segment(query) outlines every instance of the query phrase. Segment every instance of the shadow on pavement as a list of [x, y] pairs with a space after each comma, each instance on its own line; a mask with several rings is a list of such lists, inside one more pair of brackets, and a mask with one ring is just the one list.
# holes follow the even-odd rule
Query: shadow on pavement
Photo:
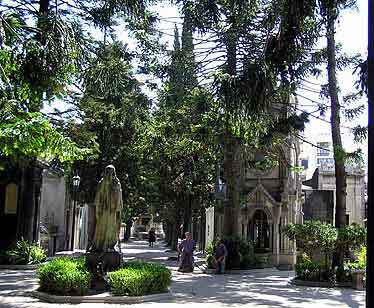
[[[229, 307], [233, 306], [260, 307], [298, 307], [302, 308], [307, 307], [319, 308], [324, 307], [334, 307], [338, 308], [347, 307], [364, 307], [364, 292], [350, 289], [336, 289], [300, 287], [287, 284], [293, 276], [293, 272], [269, 271], [263, 272], [227, 275], [209, 275], [205, 274], [173, 272], [173, 280], [171, 288], [174, 298], [169, 300], [133, 305], [133, 307], [162, 307], [179, 306], [212, 307]], [[34, 271], [0, 270], [0, 308], [31, 307], [39, 308], [50, 307], [102, 307], [104, 304], [88, 305], [65, 305], [49, 304], [41, 302], [28, 296], [27, 292], [37, 288], [37, 279]], [[165, 264], [170, 268], [176, 267], [176, 261], [168, 261], [169, 256], [175, 256], [176, 252], [169, 252], [163, 244], [159, 242], [151, 249], [146, 241], [135, 241], [123, 244], [122, 248], [126, 260], [137, 259]], [[122, 307], [105, 304], [106, 307]]]

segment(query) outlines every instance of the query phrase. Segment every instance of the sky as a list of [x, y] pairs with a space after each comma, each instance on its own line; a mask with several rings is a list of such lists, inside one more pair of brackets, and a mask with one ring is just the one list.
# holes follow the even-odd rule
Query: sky
[[[336, 37], [336, 41], [342, 43], [344, 51], [351, 55], [359, 53], [366, 57], [367, 55], [368, 29], [368, 13], [367, 6], [368, 4], [366, 0], [357, 0], [357, 10], [348, 10], [344, 11], [337, 27]], [[367, 141], [361, 144], [355, 144], [353, 140], [353, 136], [351, 132], [347, 127], [353, 127], [359, 124], [366, 127], [368, 120], [367, 109], [363, 114], [352, 122], [346, 121], [342, 116], [342, 126], [341, 128], [343, 144], [346, 149], [351, 150], [358, 148], [362, 148], [367, 160]], [[331, 134], [330, 123], [314, 118], [310, 118], [310, 123], [306, 125], [305, 136], [307, 140], [314, 141], [321, 135]], [[338, 81], [342, 94], [347, 94], [353, 89], [353, 85], [357, 77], [352, 75], [353, 71], [348, 69], [343, 72], [339, 72], [338, 77]], [[304, 93], [309, 97], [311, 96], [317, 100], [320, 100], [318, 96], [309, 92]], [[326, 78], [320, 78], [316, 83], [326, 83]], [[365, 96], [361, 101], [367, 106], [367, 100]], [[325, 119], [329, 122], [329, 113], [327, 113]], [[326, 43], [322, 41], [321, 43]]]

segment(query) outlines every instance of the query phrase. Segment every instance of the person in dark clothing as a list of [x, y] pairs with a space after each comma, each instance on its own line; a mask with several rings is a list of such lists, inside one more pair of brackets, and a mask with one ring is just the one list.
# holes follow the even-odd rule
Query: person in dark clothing
[[154, 228], [151, 228], [149, 231], [149, 239], [148, 237], [149, 241], [149, 247], [153, 247], [153, 245], [156, 240], [156, 236]]
[[225, 270], [225, 264], [228, 253], [228, 252], [223, 240], [219, 240], [215, 249], [213, 257], [214, 263], [216, 267], [218, 275], [219, 274], [223, 274]]

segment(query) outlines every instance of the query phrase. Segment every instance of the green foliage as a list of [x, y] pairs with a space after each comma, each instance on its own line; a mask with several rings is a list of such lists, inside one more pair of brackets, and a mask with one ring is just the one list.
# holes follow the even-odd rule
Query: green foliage
[[208, 243], [205, 249], [206, 262], [209, 269], [210, 268], [214, 268], [213, 260], [213, 256], [216, 244], [216, 241], [212, 241]]
[[364, 246], [367, 240], [367, 229], [357, 224], [351, 224], [351, 225], [343, 227], [338, 230], [338, 234], [337, 243], [336, 242], [337, 249], [347, 249], [353, 251], [360, 249]]
[[364, 270], [366, 269], [367, 257], [367, 247], [365, 246], [363, 246], [360, 251], [358, 255], [358, 257], [356, 261], [352, 262], [351, 261], [347, 262], [344, 264], [345, 268], [346, 268], [351, 271], [354, 270]]
[[342, 267], [338, 269], [337, 278], [340, 282], [347, 282], [352, 281], [352, 272], [359, 270], [361, 271], [365, 271], [366, 269], [366, 264], [367, 250], [366, 246], [363, 246], [360, 251], [358, 255], [358, 257], [356, 261], [350, 261], [344, 262], [343, 267]]
[[34, 12], [22, 9], [17, 6], [11, 9], [11, 5], [6, 8], [7, 13], [0, 13], [0, 128], [0, 155], [11, 159], [18, 160], [34, 158], [51, 159], [56, 159], [61, 162], [70, 161], [83, 157], [86, 153], [86, 149], [80, 149], [57, 129], [46, 116], [39, 113], [45, 102], [65, 96], [67, 92], [65, 87], [71, 82], [79, 64], [78, 56], [81, 41], [78, 33], [80, 29], [78, 25], [64, 20], [53, 14], [43, 17], [32, 19]]
[[305, 281], [328, 282], [332, 282], [334, 279], [334, 272], [330, 270], [331, 266], [321, 262], [310, 261], [306, 261], [301, 263], [297, 263], [295, 266], [295, 273], [296, 279], [305, 280]]
[[[255, 256], [254, 251], [253, 244], [248, 240], [237, 237], [229, 237], [224, 239], [224, 243], [228, 251], [228, 255], [226, 261], [226, 268], [228, 269], [239, 268], [243, 269], [256, 268], [262, 268], [268, 265], [268, 261], [267, 257]], [[206, 261], [209, 268], [214, 268], [213, 259], [215, 248], [217, 244], [217, 239], [207, 244], [209, 245], [205, 248]]]
[[112, 292], [116, 295], [138, 296], [162, 292], [166, 292], [171, 282], [171, 271], [164, 266], [156, 264], [139, 262], [130, 262], [124, 264], [122, 268], [116, 271], [109, 273], [109, 282]]
[[[351, 281], [351, 271], [354, 269], [361, 269], [366, 267], [366, 249], [365, 245], [367, 236], [366, 228], [360, 226], [355, 224], [338, 229], [329, 224], [325, 224], [318, 221], [306, 221], [303, 225], [299, 224], [291, 224], [285, 227], [284, 232], [291, 240], [296, 240], [297, 248], [302, 251], [302, 255], [298, 258], [295, 270], [297, 274], [298, 279], [313, 281], [331, 281], [333, 278], [340, 282]], [[358, 261], [353, 262], [349, 261], [342, 266], [336, 268], [332, 268], [331, 258], [334, 252], [346, 252], [358, 250], [361, 249]], [[322, 263], [313, 261], [314, 257], [319, 252], [324, 253], [324, 260]]]
[[76, 259], [63, 257], [61, 258], [57, 258], [39, 268], [37, 274], [39, 280], [40, 290], [46, 292], [58, 295], [86, 295], [90, 286], [92, 277], [91, 273], [87, 269], [85, 265], [85, 258]]
[[337, 231], [332, 225], [318, 221], [305, 221], [304, 224], [290, 224], [285, 227], [283, 231], [291, 240], [296, 240], [297, 247], [306, 253], [309, 257], [313, 258], [313, 253], [320, 250], [327, 255], [331, 255], [334, 251], [338, 235]]
[[12, 264], [18, 265], [39, 264], [45, 261], [47, 256], [45, 252], [42, 248], [35, 244], [30, 243], [23, 239], [16, 242], [15, 245], [5, 252], [4, 259], [7, 263]]
[[74, 143], [57, 131], [45, 117], [39, 113], [24, 113], [17, 116], [10, 115], [0, 123], [0, 155], [7, 157], [28, 158], [35, 157], [42, 158], [46, 160], [57, 158], [60, 162], [71, 161], [78, 159], [82, 159], [85, 155], [89, 153], [89, 149], [81, 149]]
[[[94, 44], [89, 32], [93, 29], [89, 25], [95, 25], [105, 32], [106, 38], [107, 29], [116, 25], [118, 17], [126, 18], [130, 21], [151, 19], [146, 9], [146, 1], [116, 1], [106, 0], [93, 3], [89, 1], [85, 1], [77, 3], [69, 2], [52, 4], [50, 1], [40, 2], [40, 8], [35, 9], [26, 3], [16, 4], [12, 1], [0, 5], [0, 155], [15, 159], [30, 158], [56, 158], [62, 162], [83, 159], [87, 153], [86, 149], [79, 149], [76, 144], [60, 132], [66, 130], [66, 124], [59, 111], [54, 112], [46, 116], [36, 113], [43, 109], [45, 103], [53, 102], [57, 99], [63, 100], [73, 106], [69, 110], [76, 111], [77, 91], [81, 84], [82, 76], [90, 71], [86, 70], [89, 56], [94, 50]], [[99, 89], [101, 85], [108, 86], [108, 80], [91, 85]], [[121, 76], [113, 74], [111, 80], [118, 80]], [[107, 65], [108, 69], [115, 71], [116, 66]], [[128, 92], [129, 89], [117, 88], [123, 92]], [[108, 79], [108, 75], [103, 75], [101, 79]], [[96, 76], [104, 72], [97, 70]], [[108, 87], [110, 91], [114, 87]], [[82, 146], [87, 147], [88, 143]]]
[[[81, 123], [72, 125], [69, 130], [73, 140], [83, 146], [87, 146], [87, 142], [94, 139], [96, 146], [95, 156], [88, 157], [88, 159], [79, 162], [74, 166], [82, 178], [81, 190], [85, 191], [87, 200], [94, 200], [92, 187], [96, 185], [101, 176], [101, 172], [106, 164], [114, 164], [121, 183], [124, 201], [130, 209], [138, 208], [140, 212], [145, 206], [143, 188], [144, 179], [143, 160], [142, 134], [146, 129], [149, 118], [150, 101], [141, 91], [140, 84], [134, 76], [131, 64], [131, 56], [126, 46], [117, 41], [110, 44], [99, 44], [88, 61], [83, 80], [84, 92], [77, 104], [82, 113]], [[127, 214], [131, 213], [129, 208]], [[82, 135], [87, 137], [82, 139]]]
[[[150, 167], [147, 173], [153, 172], [152, 176], [147, 176], [152, 182], [152, 199], [153, 207], [160, 213], [170, 232], [166, 234], [176, 234], [172, 229], [183, 222], [185, 226], [189, 225], [192, 215], [191, 204], [199, 204], [201, 209], [211, 203], [210, 193], [211, 194], [216, 172], [218, 142], [216, 133], [218, 114], [217, 107], [210, 92], [202, 87], [198, 87], [194, 70], [195, 64], [192, 49], [191, 32], [185, 16], [184, 28], [180, 45], [179, 34], [176, 30], [174, 49], [171, 55], [171, 64], [168, 68], [168, 78], [159, 97], [159, 109], [155, 112], [144, 140], [149, 160], [146, 164]], [[176, 244], [176, 238], [168, 237], [170, 244]]]
[[289, 224], [284, 229], [285, 234], [291, 239], [296, 241], [297, 247], [306, 253], [309, 258], [313, 258], [313, 253], [319, 250], [330, 256], [334, 251], [343, 249], [345, 251], [361, 249], [361, 247], [365, 245], [367, 236], [367, 231], [365, 227], [354, 224], [338, 229], [329, 224], [323, 223], [319, 221], [307, 221], [302, 224]]
[[362, 269], [365, 268], [366, 268], [367, 258], [367, 247], [365, 246], [363, 246], [358, 256], [358, 261], [359, 265]]

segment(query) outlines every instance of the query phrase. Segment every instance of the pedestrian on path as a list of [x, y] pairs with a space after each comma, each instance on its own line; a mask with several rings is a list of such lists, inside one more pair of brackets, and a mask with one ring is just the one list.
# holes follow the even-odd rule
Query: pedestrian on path
[[225, 264], [228, 253], [228, 252], [223, 240], [221, 239], [220, 239], [217, 244], [213, 257], [214, 263], [216, 267], [217, 271], [216, 273], [219, 274], [223, 274], [225, 270]]
[[181, 241], [182, 242], [178, 245], [177, 249], [180, 254], [180, 262], [179, 266], [178, 271], [183, 272], [193, 272], [194, 266], [193, 268], [194, 260], [193, 253], [196, 247], [196, 243], [192, 238], [192, 236], [190, 232], [186, 232], [185, 235], [185, 239]]
[[152, 227], [149, 231], [148, 237], [149, 241], [149, 247], [153, 247], [155, 240], [156, 242], [156, 236], [154, 227], [153, 229]]

